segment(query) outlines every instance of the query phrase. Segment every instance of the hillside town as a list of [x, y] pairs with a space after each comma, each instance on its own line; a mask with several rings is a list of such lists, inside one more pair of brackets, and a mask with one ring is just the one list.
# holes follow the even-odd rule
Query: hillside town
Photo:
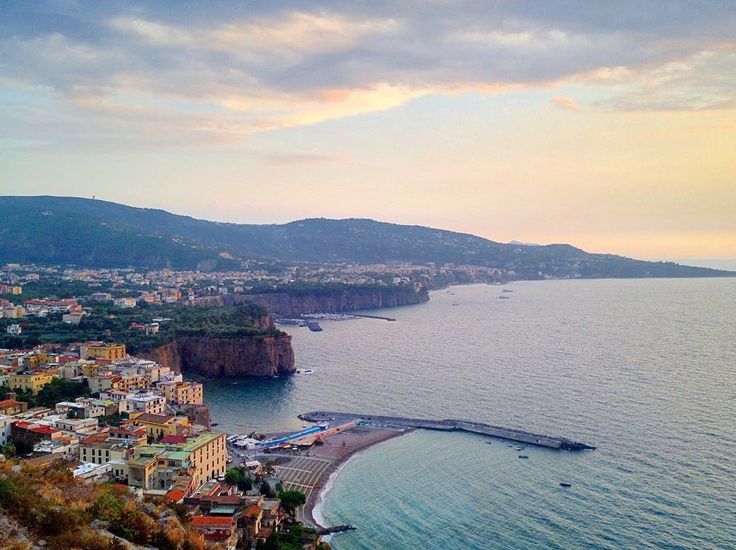
[[[295, 508], [304, 503], [303, 495], [295, 491], [284, 491], [271, 463], [233, 461], [225, 433], [211, 430], [202, 383], [184, 380], [181, 374], [154, 362], [128, 355], [124, 345], [99, 342], [85, 342], [52, 352], [47, 345], [28, 350], [0, 350], [0, 460], [37, 466], [58, 463], [68, 468], [76, 480], [89, 485], [116, 484], [142, 503], [153, 498], [168, 505], [186, 507], [189, 527], [207, 548], [257, 548], [281, 532], [287, 532], [296, 525]], [[319, 536], [309, 530], [302, 532], [302, 547], [317, 548]]]

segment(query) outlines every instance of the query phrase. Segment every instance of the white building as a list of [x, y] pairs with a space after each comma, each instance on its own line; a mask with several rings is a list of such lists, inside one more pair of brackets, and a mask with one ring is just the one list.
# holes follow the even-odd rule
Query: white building
[[116, 307], [123, 308], [131, 308], [136, 307], [137, 303], [136, 298], [129, 298], [123, 297], [125, 298], [119, 298], [115, 299], [113, 303]]

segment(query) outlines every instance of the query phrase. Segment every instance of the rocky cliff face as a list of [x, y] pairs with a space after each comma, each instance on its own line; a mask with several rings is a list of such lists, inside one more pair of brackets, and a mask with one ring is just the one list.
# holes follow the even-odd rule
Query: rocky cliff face
[[291, 343], [291, 336], [284, 334], [272, 336], [256, 336], [236, 338], [196, 337], [180, 337], [169, 343], [149, 351], [145, 356], [166, 366], [177, 372], [187, 372], [194, 373], [207, 377], [231, 377], [260, 376], [267, 377], [295, 372], [294, 352]]
[[366, 288], [356, 287], [340, 290], [332, 290], [292, 293], [270, 293], [239, 295], [231, 295], [223, 297], [227, 303], [232, 304], [251, 302], [260, 305], [273, 314], [287, 316], [295, 316], [314, 313], [341, 313], [359, 310], [366, 310], [415, 304], [428, 301], [429, 297], [426, 289], [412, 286], [376, 288]]

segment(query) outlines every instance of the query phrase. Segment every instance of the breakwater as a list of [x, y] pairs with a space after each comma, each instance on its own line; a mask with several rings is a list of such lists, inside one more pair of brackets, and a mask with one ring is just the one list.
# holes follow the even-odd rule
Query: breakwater
[[345, 423], [354, 420], [360, 424], [392, 428], [416, 428], [445, 431], [463, 431], [538, 446], [562, 450], [577, 451], [597, 448], [565, 437], [546, 435], [461, 419], [451, 419], [435, 420], [387, 416], [367, 415], [352, 413], [325, 411], [314, 411], [299, 415], [300, 419], [311, 422]]

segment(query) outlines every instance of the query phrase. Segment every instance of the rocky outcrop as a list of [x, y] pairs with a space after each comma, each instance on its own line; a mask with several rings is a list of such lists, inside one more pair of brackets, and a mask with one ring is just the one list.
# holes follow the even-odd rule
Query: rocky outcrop
[[148, 358], [170, 368], [176, 372], [188, 372], [207, 377], [239, 377], [252, 376], [269, 377], [282, 374], [289, 374], [296, 371], [293, 350], [290, 336], [284, 333], [275, 335], [259, 335], [234, 338], [186, 336], [178, 337], [173, 341], [142, 354]]
[[429, 296], [425, 287], [410, 285], [383, 287], [348, 287], [340, 289], [317, 289], [308, 291], [231, 295], [222, 297], [222, 304], [235, 305], [248, 302], [260, 305], [275, 315], [294, 316], [316, 313], [342, 313], [359, 310], [366, 310], [415, 304], [429, 301]]

